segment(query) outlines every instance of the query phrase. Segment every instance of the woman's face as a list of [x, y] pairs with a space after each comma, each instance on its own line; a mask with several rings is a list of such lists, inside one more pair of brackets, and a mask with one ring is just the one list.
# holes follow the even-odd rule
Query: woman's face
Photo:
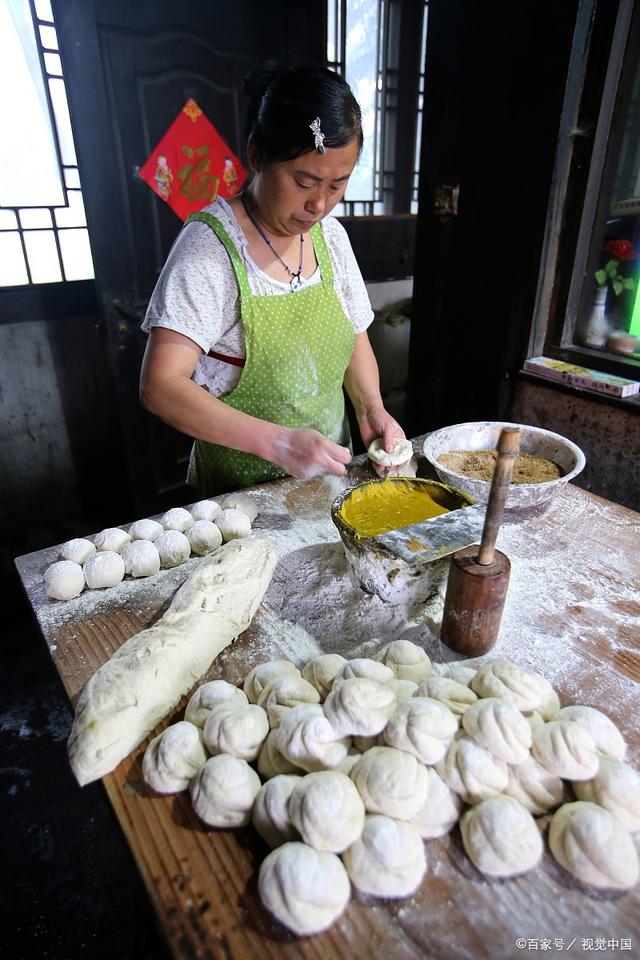
[[342, 147], [328, 148], [323, 155], [314, 149], [292, 160], [274, 162], [255, 170], [255, 176], [251, 186], [251, 194], [261, 219], [269, 230], [277, 235], [292, 236], [308, 232], [314, 224], [327, 215], [343, 197], [350, 176], [356, 164], [359, 154], [358, 142], [354, 140]]

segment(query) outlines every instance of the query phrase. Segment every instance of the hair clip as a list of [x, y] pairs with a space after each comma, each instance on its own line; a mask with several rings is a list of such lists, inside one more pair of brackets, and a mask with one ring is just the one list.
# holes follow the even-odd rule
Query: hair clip
[[321, 130], [321, 121], [318, 116], [309, 126], [314, 135], [314, 145], [320, 154], [326, 154], [326, 149], [323, 144], [325, 137]]

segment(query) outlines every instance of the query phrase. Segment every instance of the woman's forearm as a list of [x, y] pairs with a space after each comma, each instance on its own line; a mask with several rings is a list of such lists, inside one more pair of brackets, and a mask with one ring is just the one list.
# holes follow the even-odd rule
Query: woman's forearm
[[344, 385], [359, 420], [370, 413], [383, 407], [383, 402], [381, 398], [378, 365], [366, 332], [356, 336], [356, 343], [344, 379]]

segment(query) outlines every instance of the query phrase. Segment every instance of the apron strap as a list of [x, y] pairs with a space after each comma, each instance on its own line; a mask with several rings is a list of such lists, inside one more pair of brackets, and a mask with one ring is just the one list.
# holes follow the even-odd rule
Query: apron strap
[[208, 213], [201, 211], [189, 215], [184, 223], [196, 221], [204, 222], [212, 229], [224, 246], [230, 258], [237, 280], [240, 292], [241, 298], [246, 298], [251, 296], [251, 291], [245, 267], [237, 250], [219, 219]]
[[311, 229], [310, 234], [312, 238], [314, 250], [320, 267], [322, 281], [333, 285], [334, 275], [331, 260], [324, 236], [321, 223], [316, 223]]

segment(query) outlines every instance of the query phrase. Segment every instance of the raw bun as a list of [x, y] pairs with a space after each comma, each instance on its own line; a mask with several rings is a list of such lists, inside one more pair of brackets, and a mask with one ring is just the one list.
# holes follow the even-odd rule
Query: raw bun
[[455, 663], [432, 663], [432, 674], [451, 679], [465, 686], [469, 686], [476, 674], [478, 670], [453, 662]]
[[284, 659], [277, 659], [259, 664], [250, 671], [244, 680], [243, 689], [250, 703], [256, 703], [265, 687], [270, 681], [282, 675], [300, 676], [300, 671], [291, 661]]
[[440, 702], [429, 698], [418, 698], [414, 697], [401, 703], [390, 718], [383, 732], [383, 737], [386, 744], [409, 753], [425, 764], [435, 764], [444, 756], [450, 741], [458, 729], [458, 720], [446, 706]]
[[531, 729], [527, 721], [515, 707], [497, 698], [487, 698], [478, 700], [467, 708], [462, 717], [462, 725], [470, 737], [500, 759], [510, 764], [519, 764], [528, 757], [532, 741]]
[[478, 870], [487, 875], [497, 877], [509, 877], [529, 871], [539, 862], [543, 849], [542, 839], [535, 821], [529, 812], [513, 797], [499, 796], [482, 801], [469, 809], [460, 819], [460, 828], [465, 850]]
[[578, 705], [571, 705], [560, 710], [555, 719], [577, 723], [589, 732], [595, 743], [597, 750], [602, 754], [611, 759], [623, 761], [626, 751], [626, 744], [620, 732], [613, 722], [603, 713], [593, 707]]
[[261, 777], [266, 780], [282, 774], [299, 774], [303, 772], [299, 767], [289, 761], [282, 753], [279, 746], [279, 740], [280, 728], [270, 731], [262, 746], [257, 762], [258, 771]]
[[252, 815], [252, 821], [255, 828], [269, 846], [273, 849], [288, 841], [299, 839], [298, 832], [292, 823], [289, 814], [289, 800], [294, 787], [302, 780], [300, 776], [293, 774], [282, 774], [276, 776], [261, 787], [256, 799]]
[[427, 767], [427, 792], [423, 805], [409, 822], [419, 833], [421, 837], [428, 838], [439, 837], [449, 832], [458, 820], [462, 806], [462, 801], [458, 794], [450, 789], [433, 767]]
[[148, 785], [158, 793], [169, 794], [179, 793], [187, 789], [191, 781], [205, 763], [207, 758], [200, 730], [188, 721], [181, 721], [168, 727], [151, 741], [145, 752], [142, 765], [143, 778]]
[[81, 593], [85, 585], [85, 577], [82, 566], [78, 563], [70, 560], [61, 560], [50, 565], [45, 572], [44, 577], [45, 592], [50, 598], [64, 601], [72, 599]]
[[393, 451], [387, 452], [384, 448], [383, 437], [378, 437], [369, 445], [367, 453], [370, 460], [377, 464], [384, 466], [397, 466], [407, 463], [411, 458], [413, 454], [413, 446], [410, 440], [402, 438], [396, 438], [394, 441]]
[[106, 551], [100, 551], [88, 558], [83, 568], [87, 586], [92, 589], [100, 589], [114, 587], [121, 583], [125, 574], [125, 564], [123, 558], [118, 552]]
[[185, 719], [200, 728], [204, 728], [205, 722], [213, 708], [223, 703], [237, 700], [242, 703], [248, 703], [246, 696], [241, 689], [223, 680], [214, 680], [201, 685], [190, 698], [185, 711]]
[[375, 654], [374, 659], [379, 661], [391, 668], [396, 678], [411, 680], [419, 684], [426, 680], [432, 669], [430, 659], [422, 648], [408, 640], [397, 640], [388, 644]]
[[202, 500], [193, 504], [190, 508], [190, 512], [193, 520], [205, 520], [214, 521], [221, 512], [222, 508], [215, 500]]
[[283, 757], [296, 767], [311, 772], [338, 766], [346, 757], [350, 744], [350, 739], [339, 737], [319, 704], [308, 703], [296, 706], [289, 710], [283, 718], [277, 730], [276, 746]]
[[351, 881], [362, 892], [378, 897], [391, 898], [409, 897], [416, 891], [422, 880], [426, 870], [426, 859], [424, 845], [420, 836], [409, 824], [380, 815], [367, 815], [362, 835], [344, 852], [343, 860]]
[[533, 816], [541, 816], [562, 803], [564, 792], [562, 780], [545, 769], [533, 756], [529, 756], [520, 765], [508, 767], [509, 780], [504, 792], [519, 801]]
[[523, 670], [510, 661], [499, 660], [489, 662], [480, 668], [470, 684], [477, 696], [484, 698], [499, 698], [509, 703], [521, 712], [529, 712], [537, 709], [546, 721], [555, 716], [559, 709], [559, 700], [549, 681], [540, 674]]
[[188, 510], [182, 507], [176, 507], [168, 510], [161, 518], [161, 523], [165, 531], [174, 530], [184, 533], [185, 529], [193, 523], [193, 516]]
[[211, 552], [221, 545], [222, 541], [222, 534], [216, 524], [209, 520], [201, 519], [194, 522], [184, 531], [190, 545], [192, 553], [198, 556], [203, 556]]
[[601, 757], [598, 771], [594, 779], [587, 781], [577, 781], [572, 784], [575, 793], [579, 800], [590, 801], [599, 805], [615, 815], [621, 823], [631, 834], [640, 830], [640, 774], [624, 762]]
[[454, 714], [461, 717], [469, 706], [477, 701], [477, 696], [469, 687], [445, 676], [431, 674], [426, 682], [417, 687], [416, 696], [426, 696], [441, 702]]
[[505, 790], [508, 782], [508, 769], [506, 764], [474, 741], [463, 735], [452, 740], [444, 757], [434, 768], [448, 786], [461, 797], [464, 802], [472, 805], [481, 801], [500, 794]]
[[244, 759], [224, 754], [220, 754], [207, 760], [191, 783], [190, 790], [191, 799], [196, 813], [208, 826], [223, 828], [233, 828], [244, 827], [250, 822], [253, 805], [261, 787], [259, 776]]
[[319, 692], [321, 701], [325, 699], [332, 687], [335, 678], [348, 661], [340, 654], [324, 654], [313, 659], [302, 669], [302, 677], [314, 686]]
[[418, 688], [418, 684], [411, 680], [399, 679], [395, 678], [388, 682], [387, 686], [394, 691], [398, 705], [417, 694]]
[[121, 555], [124, 561], [126, 574], [136, 578], [155, 575], [160, 569], [160, 558], [158, 550], [154, 543], [148, 540], [137, 540], [124, 546]]
[[338, 771], [322, 771], [307, 774], [295, 785], [289, 800], [289, 817], [304, 841], [317, 850], [340, 853], [356, 841], [363, 831], [365, 816], [364, 804], [356, 787], [348, 775]]
[[181, 532], [173, 529], [164, 531], [154, 542], [160, 556], [161, 566], [164, 569], [172, 568], [183, 563], [189, 558], [191, 551], [190, 543], [186, 536]]
[[96, 548], [94, 544], [91, 540], [84, 538], [75, 538], [64, 543], [60, 550], [59, 559], [71, 561], [82, 566], [87, 559], [96, 552]]
[[238, 509], [224, 509], [216, 519], [216, 524], [219, 528], [225, 542], [235, 539], [247, 537], [251, 531], [251, 521], [245, 512]]
[[258, 514], [258, 508], [254, 499], [248, 494], [241, 492], [237, 492], [226, 497], [222, 504], [223, 510], [234, 509], [240, 510], [247, 515], [252, 524]]
[[129, 533], [122, 529], [117, 528], [107, 528], [103, 530], [94, 537], [94, 544], [97, 551], [104, 551], [120, 553], [125, 544], [129, 543], [132, 539]]
[[300, 676], [294, 676], [284, 675], [273, 679], [265, 686], [258, 699], [258, 704], [267, 712], [270, 728], [277, 728], [290, 710], [302, 703], [319, 704], [319, 692], [309, 683]]
[[249, 761], [257, 759], [263, 743], [269, 732], [269, 725], [266, 712], [259, 706], [241, 703], [237, 697], [214, 706], [206, 720], [203, 732], [205, 744], [212, 755], [227, 754]]
[[568, 720], [556, 720], [535, 728], [532, 735], [532, 753], [545, 769], [559, 777], [574, 780], [588, 780], [593, 778], [597, 772], [599, 763], [595, 742], [588, 731], [579, 724]]
[[350, 775], [359, 791], [368, 812], [382, 814], [395, 819], [411, 820], [416, 818], [425, 803], [428, 787], [427, 768], [406, 752], [389, 747], [374, 747], [366, 752], [353, 767]]
[[353, 678], [334, 683], [334, 687], [324, 703], [324, 710], [329, 720], [339, 736], [372, 736], [382, 732], [397, 705], [394, 691], [388, 687], [363, 678]]
[[314, 850], [306, 844], [293, 841], [278, 847], [269, 854], [260, 867], [258, 885], [262, 902], [278, 921], [298, 935], [305, 936], [318, 933], [328, 928], [344, 910], [350, 898], [350, 884], [348, 875], [339, 857], [332, 853]]
[[334, 682], [360, 677], [384, 685], [391, 681], [395, 676], [393, 670], [381, 663], [373, 659], [365, 658], [354, 658], [356, 659], [347, 660], [334, 678]]
[[140, 540], [144, 540], [155, 541], [164, 529], [161, 523], [148, 518], [135, 521], [129, 528], [129, 533], [133, 541]]
[[555, 859], [581, 882], [603, 888], [630, 889], [637, 882], [639, 874], [638, 857], [633, 839], [614, 815], [593, 803], [579, 801], [559, 807], [551, 821], [548, 837], [550, 849]]

